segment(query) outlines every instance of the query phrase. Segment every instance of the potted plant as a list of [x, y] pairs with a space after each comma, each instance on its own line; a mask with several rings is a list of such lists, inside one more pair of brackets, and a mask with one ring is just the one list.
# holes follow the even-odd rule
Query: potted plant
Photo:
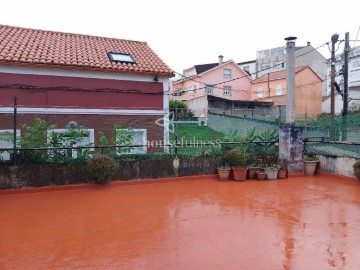
[[284, 156], [283, 155], [279, 158], [278, 162], [279, 168], [278, 173], [278, 177], [279, 179], [283, 179], [287, 178], [288, 174], [288, 172], [287, 167], [288, 163]]
[[217, 168], [218, 172], [219, 179], [222, 180], [227, 180], [229, 179], [229, 175], [231, 170], [231, 168], [228, 164], [224, 164]]
[[256, 179], [257, 172], [259, 172], [261, 168], [255, 163], [251, 163], [253, 164], [250, 164], [247, 170], [247, 179]]
[[233, 172], [234, 180], [238, 181], [242, 181], [246, 180], [247, 170], [246, 163], [248, 154], [244, 146], [243, 145], [239, 148], [233, 149], [227, 152], [224, 156], [224, 162], [228, 164], [232, 167]]
[[270, 180], [274, 180], [277, 179], [278, 174], [279, 166], [275, 164], [274, 164], [270, 166], [265, 168], [264, 170], [266, 177], [266, 179]]
[[260, 168], [258, 172], [256, 174], [258, 180], [265, 180], [266, 176], [266, 175], [264, 171], [264, 169]]
[[304, 169], [304, 174], [308, 176], [312, 176], [315, 174], [318, 161], [314, 155], [310, 154], [305, 154], [303, 155]]

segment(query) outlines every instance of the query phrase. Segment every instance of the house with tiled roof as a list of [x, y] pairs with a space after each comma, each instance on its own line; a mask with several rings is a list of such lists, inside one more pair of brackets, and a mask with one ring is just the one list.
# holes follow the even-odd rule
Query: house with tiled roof
[[[306, 112], [308, 117], [314, 117], [322, 113], [322, 79], [308, 66], [303, 66], [295, 68], [295, 108], [296, 118], [303, 119]], [[286, 105], [286, 96], [287, 92], [286, 79], [286, 70], [281, 70], [279, 71], [271, 72], [264, 75], [253, 81], [251, 89], [252, 95], [252, 100], [257, 101], [266, 101], [273, 102], [275, 106], [279, 106]]]
[[194, 112], [196, 116], [207, 115], [208, 107], [208, 96], [213, 96], [227, 100], [242, 100], [247, 101], [251, 100], [251, 77], [232, 60], [227, 61], [223, 61], [223, 56], [220, 55], [218, 63], [213, 63], [196, 65], [184, 70], [182, 77], [177, 81], [170, 82], [170, 99], [181, 100], [186, 102], [188, 108]]
[[152, 140], [161, 141], [167, 141], [169, 133], [160, 125], [156, 125], [155, 121], [165, 117], [168, 112], [168, 102], [169, 78], [173, 76], [173, 72], [145, 42], [59, 32], [47, 31], [0, 25], [0, 116], [1, 130], [13, 130], [13, 97], [17, 97], [17, 121], [19, 125], [32, 123], [35, 117], [43, 118], [50, 124], [56, 124], [59, 129], [63, 128], [70, 122], [85, 126], [91, 130], [89, 141], [98, 143], [98, 135], [101, 130], [109, 138], [114, 124], [119, 124], [124, 128], [132, 128], [137, 144]]

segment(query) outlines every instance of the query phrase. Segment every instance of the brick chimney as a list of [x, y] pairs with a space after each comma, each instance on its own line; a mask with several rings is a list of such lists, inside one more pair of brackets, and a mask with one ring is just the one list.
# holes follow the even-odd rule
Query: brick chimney
[[219, 64], [220, 65], [224, 64], [223, 63], [223, 58], [224, 56], [223, 55], [220, 55], [218, 56]]

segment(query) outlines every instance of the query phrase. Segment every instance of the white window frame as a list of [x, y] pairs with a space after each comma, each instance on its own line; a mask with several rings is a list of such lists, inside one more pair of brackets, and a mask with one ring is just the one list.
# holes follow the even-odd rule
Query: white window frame
[[280, 84], [276, 86], [276, 95], [278, 96], [282, 95], [282, 85]]
[[232, 79], [232, 70], [230, 69], [224, 69], [223, 71], [224, 79]]
[[282, 70], [284, 67], [283, 68], [284, 62], [282, 61], [278, 61], [274, 63], [273, 69], [274, 71], [278, 70]]
[[224, 86], [223, 88], [224, 94], [223, 92], [224, 96], [232, 96], [232, 87], [230, 86]]
[[[134, 154], [146, 154], [147, 152], [147, 129], [116, 129], [124, 131], [124, 133], [128, 133], [129, 134], [137, 132], [143, 132], [142, 137], [141, 139], [143, 147], [136, 147], [132, 148], [129, 152], [119, 153], [119, 155]], [[130, 142], [130, 145], [138, 145], [133, 142]]]
[[259, 98], [263, 97], [264, 95], [264, 88], [262, 87], [258, 87], [257, 92]]
[[[47, 142], [49, 143], [51, 139], [51, 133], [63, 134], [67, 132], [70, 129], [52, 129], [47, 131]], [[89, 139], [85, 145], [87, 144], [94, 144], [94, 129], [81, 129], [81, 131], [87, 131], [88, 133], [88, 139]], [[77, 151], [76, 149], [72, 149], [72, 153], [71, 154], [72, 158], [77, 158]], [[72, 147], [83, 146], [84, 146], [84, 144], [82, 144], [81, 142], [76, 144]], [[51, 150], [49, 150], [49, 156], [51, 156]], [[95, 150], [92, 148], [90, 148], [91, 151]], [[64, 152], [67, 151], [65, 148]]]
[[206, 85], [205, 89], [205, 93], [208, 95], [213, 95], [213, 91], [214, 87], [213, 85]]
[[246, 71], [250, 72], [250, 66], [248, 65], [246, 66], [245, 67], [244, 65], [243, 70]]
[[[9, 142], [0, 140], [0, 148], [12, 150], [13, 148], [13, 142]], [[10, 153], [6, 150], [1, 150], [0, 153], [0, 159], [4, 161], [9, 161], [10, 159]], [[17, 147], [20, 147], [19, 140], [21, 136], [21, 131], [20, 129], [16, 129]], [[11, 139], [13, 139], [13, 134], [14, 130], [12, 129], [2, 129], [4, 130], [0, 130], [0, 134], [3, 133], [11, 133]], [[4, 143], [5, 144], [9, 144], [9, 147], [1, 145]]]

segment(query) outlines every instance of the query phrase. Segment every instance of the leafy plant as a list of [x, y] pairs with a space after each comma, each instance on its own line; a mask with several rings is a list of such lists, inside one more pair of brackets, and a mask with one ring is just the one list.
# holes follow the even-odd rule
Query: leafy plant
[[95, 156], [88, 160], [87, 165], [86, 167], [89, 179], [94, 182], [98, 184], [104, 184], [109, 182], [115, 174], [119, 167], [119, 164], [113, 159], [108, 156], [104, 155], [95, 155]]
[[106, 137], [103, 132], [99, 132], [99, 145], [104, 148], [102, 148], [102, 153], [105, 154], [115, 157], [122, 154], [130, 153], [130, 151], [134, 148], [130, 147], [124, 147], [125, 146], [130, 146], [133, 141], [133, 136], [131, 133], [131, 129], [123, 129], [120, 124], [114, 124], [112, 132], [111, 143], [112, 145], [121, 146], [123, 147], [114, 147], [116, 148], [115, 149], [110, 147], [110, 143], [108, 139]]
[[360, 160], [356, 162], [353, 164], [354, 175], [358, 178], [356, 179], [359, 179], [360, 181]]
[[248, 154], [245, 147], [239, 147], [241, 148], [233, 149], [231, 150], [226, 153], [225, 154], [223, 158], [223, 164], [227, 164], [232, 167], [235, 166], [246, 166], [248, 155]]

